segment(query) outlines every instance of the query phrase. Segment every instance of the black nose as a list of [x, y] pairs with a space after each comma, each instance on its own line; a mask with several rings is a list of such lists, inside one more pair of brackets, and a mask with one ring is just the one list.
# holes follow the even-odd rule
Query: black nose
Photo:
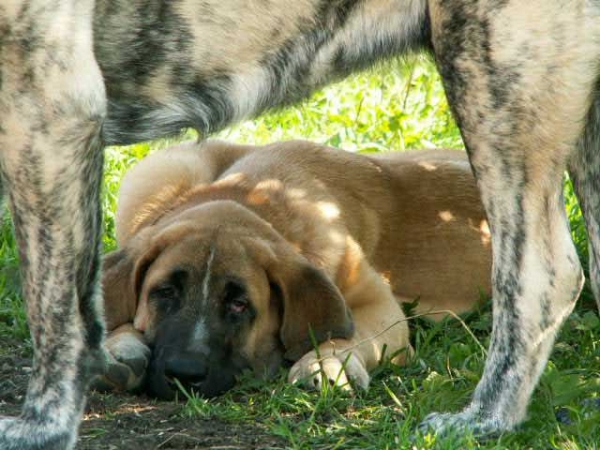
[[198, 356], [194, 357], [187, 355], [178, 355], [166, 359], [165, 364], [165, 375], [170, 382], [176, 379], [186, 388], [192, 387], [190, 388], [198, 387], [206, 380], [207, 374], [207, 366]]
[[174, 352], [171, 346], [167, 352], [165, 348], [160, 348], [154, 352], [147, 374], [146, 389], [149, 394], [165, 400], [169, 400], [175, 398], [179, 389], [179, 384], [188, 391], [192, 391], [201, 396], [209, 398], [219, 395], [233, 387], [236, 380], [235, 376], [247, 366], [243, 365], [236, 366], [229, 360], [216, 360], [204, 354], [192, 352]]
[[165, 400], [175, 399], [176, 393], [180, 390], [176, 380], [187, 390], [195, 390], [198, 394], [206, 380], [208, 372], [208, 364], [204, 355], [185, 353], [170, 353], [160, 349], [153, 354], [147, 374], [146, 389], [149, 394]]

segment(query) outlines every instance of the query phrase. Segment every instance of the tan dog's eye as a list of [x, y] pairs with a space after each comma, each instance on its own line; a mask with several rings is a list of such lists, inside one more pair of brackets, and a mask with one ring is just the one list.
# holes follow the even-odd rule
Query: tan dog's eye
[[161, 285], [154, 288], [150, 291], [149, 296], [151, 300], [161, 312], [168, 313], [179, 307], [179, 303], [180, 293], [178, 288], [172, 285], [166, 284], [165, 285]]
[[153, 297], [160, 298], [172, 298], [176, 296], [177, 294], [177, 290], [176, 288], [172, 286], [167, 285], [165, 286], [160, 286], [156, 288], [152, 289], [151, 293], [149, 294]]
[[222, 298], [227, 312], [236, 317], [243, 315], [250, 307], [250, 303], [246, 289], [244, 285], [237, 281], [228, 281], [225, 286], [223, 291]]
[[237, 299], [232, 301], [229, 303], [229, 309], [233, 312], [239, 314], [246, 310], [248, 303], [247, 301], [241, 299]]

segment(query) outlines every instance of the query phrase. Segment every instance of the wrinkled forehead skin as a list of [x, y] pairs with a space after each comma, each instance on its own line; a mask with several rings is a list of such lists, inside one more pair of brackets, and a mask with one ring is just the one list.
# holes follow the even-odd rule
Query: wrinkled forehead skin
[[[249, 251], [258, 245], [267, 245], [250, 238], [242, 238], [224, 233], [216, 239], [199, 233], [193, 233], [166, 245], [149, 265], [143, 277], [140, 292], [140, 300], [148, 302], [149, 313], [156, 313], [156, 303], [149, 300], [148, 296], [154, 288], [176, 281], [183, 284], [188, 296], [181, 306], [189, 308], [191, 313], [207, 312], [206, 309], [216, 305], [218, 295], [227, 281], [237, 281], [244, 286], [255, 308], [262, 310], [268, 308], [269, 292], [269, 283], [264, 270]], [[146, 331], [148, 338], [153, 339], [152, 327], [157, 324], [152, 316]]]

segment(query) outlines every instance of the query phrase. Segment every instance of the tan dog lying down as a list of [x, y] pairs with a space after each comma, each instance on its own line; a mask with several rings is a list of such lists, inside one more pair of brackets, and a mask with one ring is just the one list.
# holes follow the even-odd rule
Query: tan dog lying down
[[[256, 148], [211, 141], [201, 144], [191, 143], [147, 157], [128, 173], [122, 185], [117, 216], [117, 236], [120, 249], [106, 257], [104, 283], [108, 329], [112, 331], [106, 343], [114, 359], [105, 383], [121, 389], [136, 389], [146, 376], [148, 391], [166, 399], [174, 395], [174, 377], [203, 395], [214, 396], [233, 386], [238, 373], [248, 368], [259, 376], [271, 376], [286, 360], [293, 363], [289, 376], [291, 381], [306, 380], [319, 386], [323, 375], [343, 386], [350, 379], [363, 388], [369, 384], [368, 372], [381, 360], [383, 348], [401, 364], [409, 348], [408, 327], [399, 302], [418, 300], [417, 313], [450, 309], [458, 313], [470, 309], [489, 288], [491, 261], [488, 228], [466, 156], [460, 151], [436, 150], [361, 156], [299, 140]], [[324, 371], [318, 372], [319, 360], [310, 340], [309, 328], [315, 336]]]

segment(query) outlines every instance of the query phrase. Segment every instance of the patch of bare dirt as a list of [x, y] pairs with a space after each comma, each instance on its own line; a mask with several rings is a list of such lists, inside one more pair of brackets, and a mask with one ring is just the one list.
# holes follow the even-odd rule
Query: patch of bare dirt
[[[93, 393], [89, 395], [87, 408], [80, 429], [77, 450], [153, 450], [209, 449], [214, 450], [255, 449], [285, 449], [285, 442], [269, 433], [262, 424], [244, 425], [219, 421], [185, 417], [181, 414], [182, 406], [169, 402], [160, 402], [141, 396]], [[26, 348], [19, 342], [3, 342], [0, 354], [0, 410], [2, 414], [17, 415], [25, 396], [31, 361]]]

